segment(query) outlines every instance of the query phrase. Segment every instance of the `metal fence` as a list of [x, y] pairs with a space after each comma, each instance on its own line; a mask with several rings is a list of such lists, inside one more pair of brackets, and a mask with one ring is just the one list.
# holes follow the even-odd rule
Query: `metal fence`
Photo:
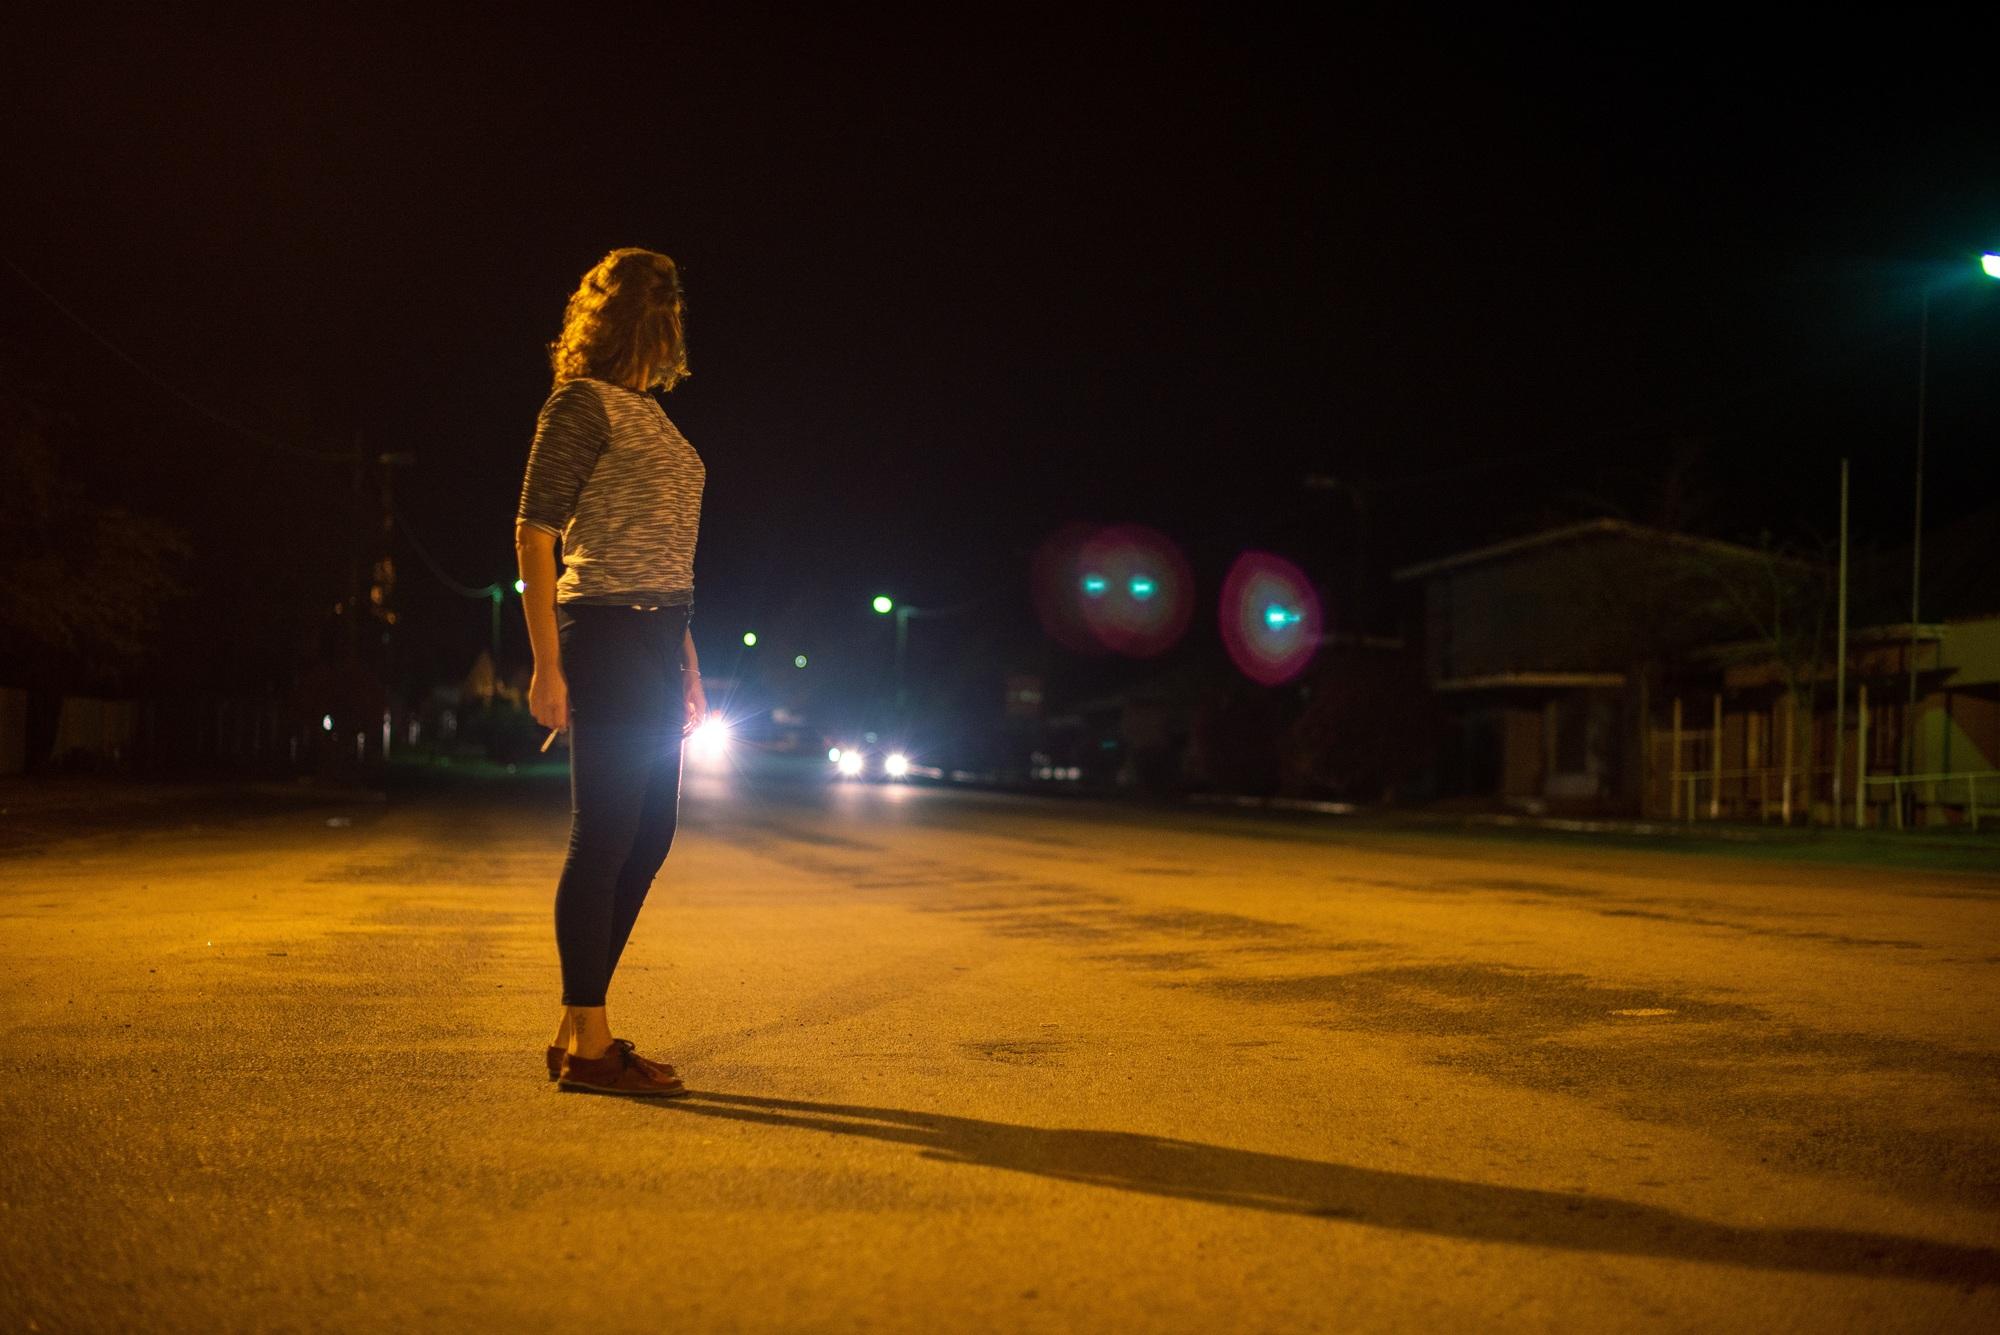
[[1745, 769], [1702, 768], [1671, 775], [1670, 816], [1683, 821], [1743, 819], [1790, 824], [1801, 815], [1836, 825], [1851, 823], [1856, 828], [1888, 826], [1897, 829], [1957, 821], [1976, 831], [1982, 821], [2000, 814], [2000, 770], [1960, 771], [1908, 775], [1867, 775], [1846, 779], [1844, 792], [1834, 793], [1832, 767], [1786, 768], [1776, 766]]
[[[1905, 828], [1906, 818], [1912, 821], [1920, 808], [1928, 813], [1961, 812], [1961, 819], [1974, 831], [1979, 827], [1983, 801], [2000, 804], [2000, 771], [1987, 771], [1900, 775], [1864, 776], [1859, 782], [1855, 803], [1855, 824], [1858, 829], [1867, 825], [1868, 789], [1890, 788], [1887, 802], [1894, 828]], [[1986, 812], [2000, 811], [2000, 805], [1985, 806]]]

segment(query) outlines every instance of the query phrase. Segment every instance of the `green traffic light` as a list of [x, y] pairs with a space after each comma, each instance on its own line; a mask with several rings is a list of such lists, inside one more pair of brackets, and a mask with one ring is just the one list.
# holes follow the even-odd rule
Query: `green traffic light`
[[1156, 583], [1151, 577], [1144, 575], [1133, 575], [1128, 582], [1128, 588], [1132, 598], [1143, 601], [1152, 597], [1156, 591]]
[[795, 667], [803, 669], [807, 666], [808, 659], [805, 655], [801, 654], [794, 657], [794, 663]]
[[871, 606], [877, 614], [887, 614], [894, 609], [894, 601], [886, 595], [878, 595], [873, 598]]
[[2000, 280], [2000, 253], [1988, 253], [1982, 254], [1981, 261], [1981, 266], [1984, 273], [1988, 276]]
[[524, 594], [526, 585], [524, 580], [518, 579], [514, 582], [514, 590], [517, 594]]
[[753, 632], [745, 632], [742, 638], [742, 643], [747, 647], [754, 647], [758, 641], [758, 636]]

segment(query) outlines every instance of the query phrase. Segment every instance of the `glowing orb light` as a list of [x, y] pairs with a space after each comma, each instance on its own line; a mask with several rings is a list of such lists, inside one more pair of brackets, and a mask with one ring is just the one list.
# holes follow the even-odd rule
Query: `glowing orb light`
[[907, 757], [900, 753], [891, 753], [885, 758], [884, 765], [885, 774], [893, 778], [901, 778], [908, 774], [910, 767], [910, 763]]
[[712, 764], [720, 761], [727, 752], [730, 739], [730, 726], [720, 715], [712, 714], [699, 723], [689, 736], [688, 744], [691, 755], [698, 763]]
[[1219, 621], [1225, 646], [1233, 662], [1251, 679], [1265, 685], [1277, 685], [1297, 677], [1315, 654], [1322, 631], [1321, 604], [1310, 582], [1296, 565], [1274, 554], [1252, 551], [1240, 555], [1229, 570], [1222, 590]]

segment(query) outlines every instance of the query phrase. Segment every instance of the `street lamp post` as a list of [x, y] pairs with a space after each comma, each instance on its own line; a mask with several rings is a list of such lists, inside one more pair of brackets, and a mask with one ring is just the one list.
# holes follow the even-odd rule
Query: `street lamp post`
[[894, 674], [895, 706], [898, 716], [902, 713], [905, 705], [904, 668], [907, 639], [907, 623], [913, 609], [907, 605], [898, 603], [886, 595], [877, 595], [871, 602], [872, 609], [878, 614], [894, 616], [895, 633], [894, 648]]
[[[1915, 772], [1915, 749], [1921, 574], [1921, 548], [1923, 525], [1923, 491], [1927, 417], [1929, 318], [1933, 284], [1927, 282], [1921, 290], [1916, 438], [1913, 497], [1912, 589], [1909, 634], [1906, 651], [1907, 679], [1906, 713], [1904, 718], [1901, 772], [1907, 777]], [[2000, 279], [2000, 253], [1987, 252], [1980, 257], [1981, 271], [1989, 278]], [[1908, 786], [1914, 802], [1914, 785]]]

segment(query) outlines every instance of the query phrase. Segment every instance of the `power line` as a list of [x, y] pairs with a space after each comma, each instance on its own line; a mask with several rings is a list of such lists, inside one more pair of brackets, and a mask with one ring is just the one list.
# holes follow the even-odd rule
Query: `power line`
[[[1379, 493], [1470, 477], [1577, 453], [1601, 454], [1608, 445], [1674, 435], [1677, 430], [1660, 411], [1642, 417], [1626, 418], [1610, 426], [1568, 428], [1568, 442], [1503, 454], [1401, 476], [1379, 479], [1358, 479], [1323, 473], [1308, 475], [1305, 483], [1313, 489], [1330, 490], [1342, 488]], [[1883, 348], [1907, 339], [1907, 331], [1893, 330], [1853, 341], [1845, 347], [1789, 369], [1747, 373], [1683, 400], [1675, 409], [1684, 419], [1700, 411], [1714, 413], [1737, 408], [1794, 388], [1804, 381], [1845, 373], [1857, 363], [1879, 355]]]
[[144, 379], [195, 413], [258, 445], [289, 455], [324, 462], [353, 463], [353, 455], [343, 452], [319, 450], [291, 444], [224, 416], [196, 400], [152, 371], [92, 326], [35, 279], [9, 257], [0, 256], [0, 261], [24, 283], [83, 332], [117, 357]]
[[435, 578], [453, 592], [468, 598], [490, 599], [504, 587], [499, 583], [491, 583], [483, 587], [474, 587], [457, 580], [443, 569], [416, 535], [401, 510], [392, 511], [396, 523], [421, 561]]

